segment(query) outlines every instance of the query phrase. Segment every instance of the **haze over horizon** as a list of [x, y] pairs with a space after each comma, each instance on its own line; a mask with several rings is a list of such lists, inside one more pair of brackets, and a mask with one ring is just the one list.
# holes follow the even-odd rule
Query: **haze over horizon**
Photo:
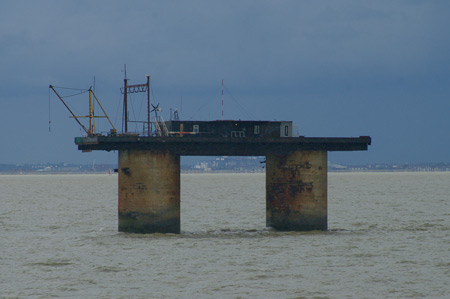
[[[329, 152], [329, 160], [335, 163], [381, 163], [450, 162], [450, 102], [450, 2], [444, 1], [239, 1], [5, 1], [0, 2], [0, 78], [2, 87], [0, 91], [0, 122], [3, 134], [0, 144], [0, 163], [41, 163], [50, 162], [87, 163], [116, 163], [117, 153], [80, 153], [74, 143], [74, 138], [82, 133], [65, 108], [54, 95], [49, 95], [48, 84], [89, 89], [95, 79], [96, 94], [117, 126], [121, 127], [120, 91], [125, 63], [130, 84], [144, 83], [146, 74], [152, 74], [152, 102], [161, 104], [164, 118], [169, 119], [169, 108], [180, 108], [182, 99], [182, 119], [221, 120], [221, 79], [225, 84], [225, 119], [292, 120], [303, 136], [346, 137], [370, 135], [373, 143], [367, 152]], [[139, 113], [141, 99], [136, 95], [134, 112]], [[87, 100], [82, 96], [83, 107], [87, 112]], [[51, 123], [49, 134], [49, 112]]]

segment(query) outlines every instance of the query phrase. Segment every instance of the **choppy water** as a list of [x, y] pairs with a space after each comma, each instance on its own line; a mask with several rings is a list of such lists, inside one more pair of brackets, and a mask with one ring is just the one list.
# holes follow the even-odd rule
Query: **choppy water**
[[352, 298], [415, 297], [446, 298], [450, 292], [450, 173], [329, 173], [329, 232], [286, 233], [265, 229], [265, 174], [182, 174], [182, 235], [137, 235], [117, 232], [117, 177], [105, 175], [0, 175], [0, 297], [34, 297], [165, 298], [169, 297], [188, 298], [237, 298], [241, 297], [282, 298]]

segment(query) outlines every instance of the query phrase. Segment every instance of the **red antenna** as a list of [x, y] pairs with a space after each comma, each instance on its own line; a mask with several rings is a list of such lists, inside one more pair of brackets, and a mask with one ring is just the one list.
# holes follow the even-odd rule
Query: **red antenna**
[[222, 78], [222, 122], [224, 119], [223, 115], [224, 117], [224, 110], [223, 112], [224, 108], [223, 110], [224, 105], [223, 98], [223, 81], [224, 81]]

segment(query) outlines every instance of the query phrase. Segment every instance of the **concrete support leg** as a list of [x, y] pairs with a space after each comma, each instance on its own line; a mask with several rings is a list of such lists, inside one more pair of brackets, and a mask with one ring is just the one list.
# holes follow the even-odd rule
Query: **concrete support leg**
[[297, 151], [287, 155], [269, 154], [266, 157], [266, 225], [278, 230], [287, 231], [327, 230], [327, 151]]
[[180, 233], [180, 157], [169, 152], [145, 150], [121, 150], [119, 153], [119, 202], [118, 206], [119, 222], [119, 231], [123, 232], [144, 233]]

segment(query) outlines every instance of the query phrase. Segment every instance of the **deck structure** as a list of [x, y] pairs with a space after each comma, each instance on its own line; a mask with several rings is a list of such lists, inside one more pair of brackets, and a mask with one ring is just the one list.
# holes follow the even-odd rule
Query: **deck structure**
[[348, 138], [337, 138], [295, 137], [266, 137], [256, 136], [241, 138], [232, 138], [232, 133], [227, 137], [205, 135], [201, 137], [193, 135], [174, 134], [170, 136], [140, 136], [136, 134], [115, 134], [107, 136], [91, 136], [74, 138], [78, 149], [87, 152], [95, 150], [119, 152], [119, 184], [119, 203], [118, 207], [119, 231], [141, 233], [180, 233], [180, 156], [266, 156], [266, 225], [279, 230], [290, 231], [327, 230], [327, 151], [355, 151], [366, 150], [371, 143], [371, 138], [367, 136]]
[[[118, 198], [119, 231], [141, 233], [180, 233], [180, 156], [266, 156], [266, 225], [279, 230], [327, 230], [327, 151], [349, 151], [366, 150], [371, 143], [371, 138], [367, 136], [351, 138], [315, 138], [299, 136], [295, 126], [289, 121], [224, 120], [222, 111], [222, 120], [208, 121], [181, 120], [177, 109], [170, 113], [170, 121], [164, 121], [161, 115], [162, 109], [150, 102], [150, 75], [146, 75], [146, 83], [129, 85], [124, 65], [123, 107], [122, 132], [119, 134], [91, 88], [82, 91], [89, 92], [88, 115], [76, 116], [64, 99], [70, 96], [62, 96], [53, 85], [49, 86], [64, 105], [78, 124], [86, 132], [86, 137], [76, 137], [75, 142], [82, 152], [97, 151], [118, 151]], [[147, 93], [146, 120], [130, 120], [128, 110], [129, 100], [128, 96], [135, 93]], [[103, 118], [107, 119], [111, 127], [109, 133], [104, 134], [96, 131], [96, 122]], [[127, 125], [132, 122], [143, 127], [141, 132], [130, 132]], [[88, 119], [88, 123], [83, 124], [82, 120]], [[156, 115], [152, 120], [151, 111]]]

